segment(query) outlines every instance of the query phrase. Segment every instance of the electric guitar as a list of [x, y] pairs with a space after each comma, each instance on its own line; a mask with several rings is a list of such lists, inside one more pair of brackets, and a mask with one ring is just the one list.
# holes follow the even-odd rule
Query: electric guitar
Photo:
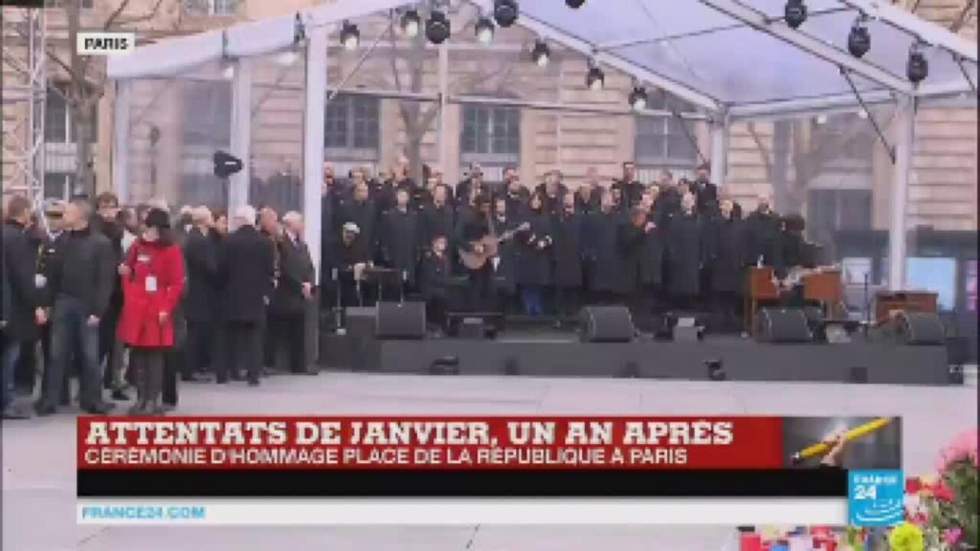
[[467, 268], [471, 270], [476, 270], [480, 269], [491, 259], [495, 257], [499, 254], [499, 247], [500, 243], [510, 240], [518, 233], [529, 230], [531, 225], [527, 222], [524, 222], [515, 228], [504, 232], [499, 236], [491, 234], [484, 237], [482, 239], [470, 242], [471, 250], [467, 251], [462, 248], [458, 250], [461, 263]]

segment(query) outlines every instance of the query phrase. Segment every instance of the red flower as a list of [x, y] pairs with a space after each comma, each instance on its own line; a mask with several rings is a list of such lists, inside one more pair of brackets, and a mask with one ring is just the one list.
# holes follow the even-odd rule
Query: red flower
[[915, 525], [920, 527], [925, 526], [928, 522], [928, 518], [926, 514], [921, 512], [917, 512], [911, 517], [910, 522]]
[[945, 502], [950, 502], [955, 499], [955, 495], [951, 488], [943, 481], [941, 481], [932, 488], [933, 494], [937, 500]]
[[911, 495], [918, 494], [921, 490], [923, 486], [921, 480], [917, 477], [911, 477], [906, 480], [906, 493]]

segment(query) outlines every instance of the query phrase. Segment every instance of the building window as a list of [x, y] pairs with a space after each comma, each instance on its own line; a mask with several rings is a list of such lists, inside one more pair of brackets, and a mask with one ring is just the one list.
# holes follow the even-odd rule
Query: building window
[[183, 82], [183, 136], [185, 145], [229, 146], [230, 142], [232, 97], [230, 83], [223, 81], [206, 82], [202, 81]]
[[[635, 157], [638, 164], [649, 168], [658, 167], [670, 167], [689, 168], [697, 161], [697, 147], [691, 142], [694, 135], [694, 122], [680, 119], [672, 115], [663, 116], [636, 116]], [[656, 110], [672, 110], [678, 113], [693, 112], [693, 107], [679, 100], [667, 97], [662, 94], [655, 94], [649, 101], [648, 108]]]
[[198, 16], [233, 16], [237, 14], [238, 4], [238, 0], [183, 0], [183, 6], [185, 13]]
[[813, 135], [814, 149], [828, 148], [825, 144], [832, 144], [831, 150], [835, 160], [845, 159], [852, 162], [857, 161], [870, 167], [872, 163], [874, 143], [876, 138], [870, 126], [869, 122], [852, 113], [843, 113], [824, 116], [819, 117], [813, 127]]
[[69, 201], [74, 193], [74, 188], [75, 174], [71, 173], [55, 172], [46, 172], [44, 176], [44, 188], [43, 193], [45, 198], [54, 198]]
[[[77, 139], [77, 133], [66, 98], [60, 90], [49, 87], [46, 94], [45, 115], [45, 143], [75, 143]], [[89, 117], [91, 122], [89, 137], [91, 142], [97, 141], [98, 127], [98, 119], [94, 106]]]
[[464, 162], [499, 163], [517, 163], [520, 151], [520, 112], [518, 108], [477, 105], [465, 105], [462, 110], [463, 121], [461, 139], [461, 148]]
[[354, 95], [339, 94], [327, 104], [325, 112], [325, 145], [329, 159], [374, 159], [378, 158], [380, 120], [379, 119], [379, 99], [374, 97]]

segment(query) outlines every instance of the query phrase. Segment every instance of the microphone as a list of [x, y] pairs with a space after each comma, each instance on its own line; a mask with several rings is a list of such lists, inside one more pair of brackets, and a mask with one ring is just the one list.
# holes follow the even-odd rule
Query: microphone
[[[887, 417], [881, 417], [847, 431], [844, 436], [844, 441], [848, 443], [855, 440], [871, 434], [880, 430], [891, 424], [895, 418]], [[798, 464], [808, 459], [825, 455], [831, 451], [831, 445], [822, 442], [811, 445], [793, 454], [791, 458], [793, 464]]]

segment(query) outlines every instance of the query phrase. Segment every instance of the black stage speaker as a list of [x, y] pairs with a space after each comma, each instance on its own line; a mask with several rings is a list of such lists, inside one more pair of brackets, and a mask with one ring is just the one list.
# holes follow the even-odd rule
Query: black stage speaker
[[892, 321], [897, 324], [896, 333], [899, 343], [911, 345], [946, 345], [945, 327], [937, 314], [920, 312], [903, 312]]
[[580, 337], [583, 342], [631, 342], [634, 335], [634, 328], [629, 309], [623, 306], [589, 306], [582, 309], [580, 315]]
[[802, 309], [780, 308], [763, 308], [757, 314], [756, 339], [762, 342], [781, 343], [789, 343], [812, 342], [812, 337], [805, 314]]
[[378, 339], [395, 339], [416, 340], [423, 339], [426, 334], [425, 302], [378, 302], [377, 307], [375, 333]]
[[343, 310], [345, 315], [344, 324], [346, 334], [353, 338], [368, 339], [374, 338], [376, 321], [376, 309], [369, 307], [348, 307]]

